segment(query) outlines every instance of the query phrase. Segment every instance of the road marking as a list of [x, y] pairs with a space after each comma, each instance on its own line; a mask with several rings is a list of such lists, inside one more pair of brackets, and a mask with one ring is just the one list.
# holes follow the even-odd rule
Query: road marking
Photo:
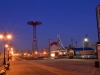
[[51, 67], [50, 67], [43, 65], [35, 63], [31, 63], [38, 67], [46, 70], [50, 72], [54, 73], [58, 75], [78, 75], [70, 72], [69, 72], [58, 69]]

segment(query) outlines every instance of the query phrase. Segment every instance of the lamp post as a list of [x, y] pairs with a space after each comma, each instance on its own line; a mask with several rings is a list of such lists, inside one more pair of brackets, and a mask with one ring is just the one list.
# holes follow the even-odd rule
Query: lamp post
[[7, 44], [4, 46], [8, 48], [8, 59], [7, 59], [9, 62], [9, 52], [11, 49], [11, 44]]
[[14, 53], [13, 54], [13, 49], [12, 46], [10, 51], [11, 57], [12, 60], [12, 57]]
[[83, 54], [84, 56], [84, 52], [85, 42], [88, 42], [88, 39], [86, 38], [84, 38], [83, 45]]
[[11, 39], [11, 35], [6, 33], [5, 31], [5, 33], [0, 35], [0, 38], [4, 40], [4, 60], [3, 64], [5, 65], [6, 63], [6, 61], [5, 58], [6, 60], [5, 55], [5, 47], [6, 41], [7, 39]]

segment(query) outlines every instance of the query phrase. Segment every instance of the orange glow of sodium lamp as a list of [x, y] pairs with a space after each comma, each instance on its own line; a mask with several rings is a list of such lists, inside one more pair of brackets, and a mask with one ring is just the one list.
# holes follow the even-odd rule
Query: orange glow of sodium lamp
[[13, 48], [11, 48], [11, 51], [13, 51]]
[[35, 51], [35, 55], [36, 54], [39, 52]]
[[9, 34], [7, 35], [6, 33], [6, 36], [1, 34], [0, 34], [0, 39], [6, 38], [7, 39], [11, 39], [13, 37]]
[[13, 48], [11, 48], [11, 53], [13, 56]]
[[8, 44], [6, 44], [5, 47], [8, 47]]
[[43, 54], [47, 54], [44, 50]]
[[13, 37], [11, 35], [7, 35], [7, 38], [10, 39]]
[[13, 56], [13, 51], [11, 53]]
[[0, 38], [3, 38], [3, 35], [0, 35]]

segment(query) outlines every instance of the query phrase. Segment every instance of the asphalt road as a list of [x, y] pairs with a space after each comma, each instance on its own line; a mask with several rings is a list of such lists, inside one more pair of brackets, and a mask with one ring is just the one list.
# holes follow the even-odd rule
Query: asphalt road
[[36, 60], [27, 60], [17, 57], [13, 57], [12, 61], [10, 61], [11, 63], [10, 69], [7, 71], [7, 75], [100, 75], [100, 68], [95, 68], [95, 63], [94, 65], [95, 60], [91, 60], [77, 59], [44, 59], [38, 60], [40, 59]]

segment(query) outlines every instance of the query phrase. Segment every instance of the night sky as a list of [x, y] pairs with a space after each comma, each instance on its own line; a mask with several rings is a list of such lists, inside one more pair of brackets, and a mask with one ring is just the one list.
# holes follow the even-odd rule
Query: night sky
[[[13, 39], [10, 41], [9, 42], [13, 45], [15, 49], [25, 50], [26, 49], [31, 49], [32, 43], [33, 31], [33, 27], [27, 24], [28, 21], [34, 21], [32, 20], [40, 21], [43, 23], [37, 27], [37, 40], [39, 49], [42, 49], [49, 46], [48, 40], [50, 39], [53, 41], [57, 41], [57, 35], [60, 35], [61, 40], [64, 46], [69, 46], [67, 45], [71, 44], [71, 37], [74, 41], [78, 41], [78, 47], [82, 47], [83, 40], [86, 34], [88, 35], [89, 41], [90, 42], [98, 42], [97, 31], [96, 14], [95, 9], [98, 4], [100, 4], [100, 0], [0, 0], [0, 33], [7, 31], [7, 32], [12, 34], [13, 35]], [[3, 46], [3, 40], [0, 40], [0, 50], [2, 50]]]

